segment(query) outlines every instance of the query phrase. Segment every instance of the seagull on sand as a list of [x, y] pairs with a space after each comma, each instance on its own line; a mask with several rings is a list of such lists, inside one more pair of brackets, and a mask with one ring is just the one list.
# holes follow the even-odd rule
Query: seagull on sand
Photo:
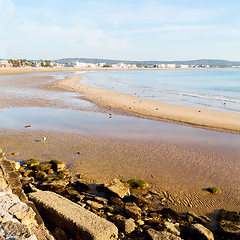
[[44, 143], [46, 141], [46, 137], [43, 137], [42, 140]]

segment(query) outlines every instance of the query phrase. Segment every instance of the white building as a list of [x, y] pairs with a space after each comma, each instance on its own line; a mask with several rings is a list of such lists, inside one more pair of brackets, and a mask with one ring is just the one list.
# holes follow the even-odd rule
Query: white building
[[166, 68], [176, 68], [176, 64], [166, 64]]
[[180, 68], [189, 68], [189, 65], [180, 65]]
[[8, 61], [9, 60], [0, 60], [0, 67], [5, 68], [3, 67], [8, 68], [12, 66]]

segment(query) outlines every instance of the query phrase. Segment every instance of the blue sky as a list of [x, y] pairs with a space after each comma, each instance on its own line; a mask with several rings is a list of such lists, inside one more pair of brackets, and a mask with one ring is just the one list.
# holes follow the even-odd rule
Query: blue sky
[[57, 59], [71, 57], [104, 58], [126, 60], [185, 60], [207, 58], [213, 59], [240, 60], [240, 0], [204, 0], [200, 1], [186, 0], [91, 0], [40, 0], [0, 0], [0, 58]]

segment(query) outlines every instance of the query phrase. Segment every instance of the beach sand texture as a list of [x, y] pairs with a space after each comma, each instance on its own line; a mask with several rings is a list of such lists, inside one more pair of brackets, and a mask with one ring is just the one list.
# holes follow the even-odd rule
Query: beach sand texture
[[65, 90], [78, 92], [84, 94], [85, 98], [90, 101], [102, 106], [136, 114], [149, 118], [170, 121], [178, 123], [188, 124], [199, 127], [223, 131], [228, 131], [238, 133], [240, 133], [240, 114], [236, 113], [227, 113], [204, 109], [170, 104], [159, 101], [140, 98], [127, 94], [121, 93], [114, 91], [85, 85], [80, 83], [81, 77], [71, 77], [66, 79], [57, 81], [54, 86], [65, 88]]
[[[162, 135], [156, 140], [121, 140], [114, 138], [103, 138], [83, 135], [79, 133], [36, 131], [31, 128], [20, 130], [0, 129], [0, 147], [7, 153], [7, 157], [20, 161], [34, 158], [44, 162], [53, 159], [59, 159], [67, 164], [72, 174], [84, 174], [84, 180], [101, 183], [108, 181], [113, 178], [119, 178], [125, 180], [132, 178], [144, 179], [163, 197], [167, 198], [167, 205], [179, 211], [193, 210], [197, 213], [205, 214], [221, 208], [239, 211], [240, 203], [239, 193], [240, 169], [239, 158], [238, 135], [225, 133], [216, 134], [216, 140], [209, 142], [208, 131], [199, 140], [202, 145], [197, 142], [192, 143], [177, 144], [174, 138], [165, 141]], [[39, 98], [29, 99], [23, 94], [15, 96], [10, 92], [5, 92], [3, 97], [0, 96], [0, 108], [15, 107], [40, 107], [65, 108], [69, 106], [60, 99], [46, 100], [45, 96], [63, 88], [69, 91], [81, 92], [88, 100], [107, 107], [107, 113], [114, 108], [125, 110], [123, 112], [138, 114], [145, 117], [162, 119], [162, 116], [152, 114], [159, 114], [160, 107], [164, 105], [164, 111], [170, 111], [169, 115], [174, 114], [175, 108], [178, 112], [186, 107], [174, 106], [171, 110], [170, 105], [145, 99], [141, 99], [128, 95], [102, 89], [98, 89], [82, 85], [79, 77], [66, 79], [56, 82], [52, 82], [52, 77], [29, 77], [19, 76], [15, 78], [9, 78], [5, 81], [1, 81], [0, 87], [5, 88], [4, 83], [8, 87], [17, 86], [21, 94], [21, 89], [33, 91], [41, 89], [46, 94]], [[238, 114], [226, 114], [210, 111], [217, 115], [216, 120], [226, 115], [226, 122], [239, 120]], [[212, 195], [203, 190], [211, 186], [221, 187], [222, 193], [217, 195]], [[226, 145], [217, 138], [223, 135], [233, 135], [235, 138], [229, 137], [235, 141]], [[204, 116], [205, 109], [192, 109], [199, 118]], [[37, 141], [44, 136], [48, 139], [44, 143]], [[138, 100], [138, 108], [144, 112], [138, 112], [135, 105]], [[202, 122], [197, 122], [201, 128]], [[185, 111], [185, 118], [189, 117]], [[225, 130], [219, 126], [218, 130]], [[199, 136], [190, 136], [195, 139]]]

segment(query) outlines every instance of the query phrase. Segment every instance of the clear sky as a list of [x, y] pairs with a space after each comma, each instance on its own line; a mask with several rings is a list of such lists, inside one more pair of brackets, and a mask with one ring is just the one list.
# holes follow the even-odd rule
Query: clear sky
[[186, 60], [207, 58], [214, 59], [236, 60], [240, 62], [240, 0], [203, 0], [199, 1], [191, 0], [0, 0], [0, 58], [52, 59], [71, 57], [101, 58], [127, 60]]

